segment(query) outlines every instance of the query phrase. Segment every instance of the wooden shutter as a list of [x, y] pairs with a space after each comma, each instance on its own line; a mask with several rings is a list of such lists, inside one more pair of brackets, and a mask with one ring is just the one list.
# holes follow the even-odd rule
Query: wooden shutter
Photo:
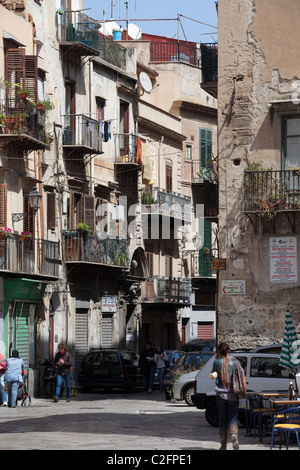
[[210, 167], [212, 159], [212, 131], [205, 129], [200, 129], [199, 134], [200, 146], [200, 166], [203, 167]]
[[29, 231], [33, 234], [34, 234], [35, 220], [35, 216], [33, 211], [30, 207], [29, 200], [29, 191], [25, 190], [23, 190], [23, 213], [27, 215], [23, 218], [23, 230], [25, 231]]
[[[5, 76], [7, 81], [11, 83], [16, 83], [27, 89], [31, 91], [32, 97], [35, 103], [37, 100], [37, 56], [29, 55], [25, 55], [25, 49], [18, 48], [20, 49], [8, 49], [6, 52], [6, 72]], [[8, 98], [12, 99], [16, 99], [16, 93], [17, 89], [13, 87], [8, 90]]]
[[48, 193], [47, 196], [47, 228], [50, 229], [55, 229], [56, 227], [56, 194], [54, 193]]
[[38, 83], [37, 76], [37, 56], [29, 55], [25, 55], [25, 74], [24, 87], [29, 90], [30, 90], [32, 96], [31, 96], [35, 103], [36, 101], [37, 103], [37, 94], [38, 96], [37, 89], [37, 81]]
[[6, 184], [0, 184], [0, 226], [6, 226], [7, 224], [7, 188]]
[[[212, 237], [212, 224], [209, 220], [204, 220], [204, 241], [203, 246], [199, 251], [199, 276], [209, 276], [211, 275], [212, 263], [211, 259]], [[208, 248], [209, 250], [209, 255], [204, 254], [204, 248]]]
[[85, 194], [83, 199], [84, 207], [84, 211], [83, 209], [84, 217], [84, 223], [88, 225], [93, 233], [95, 232], [95, 200], [94, 196], [86, 195]]

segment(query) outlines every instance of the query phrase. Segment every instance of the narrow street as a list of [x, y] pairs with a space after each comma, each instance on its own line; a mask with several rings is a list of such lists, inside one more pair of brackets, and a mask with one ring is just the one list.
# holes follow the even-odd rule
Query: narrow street
[[[48, 399], [32, 399], [31, 407], [18, 407], [14, 409], [4, 407], [0, 407], [0, 427], [1, 431], [0, 450], [78, 450], [127, 451], [134, 450], [133, 455], [137, 455], [140, 450], [156, 451], [161, 450], [185, 454], [200, 450], [217, 450], [219, 446], [219, 438], [218, 429], [210, 426], [206, 421], [203, 412], [193, 407], [188, 407], [184, 402], [174, 403], [166, 401], [163, 394], [156, 390], [152, 393], [139, 392], [132, 394], [115, 391], [109, 394], [100, 391], [92, 394], [80, 393], [68, 404], [63, 398], [59, 403], [55, 403]], [[240, 428], [240, 450], [268, 450], [269, 439], [267, 438], [262, 446], [255, 437], [245, 437], [245, 428]], [[231, 450], [231, 443], [227, 446]]]

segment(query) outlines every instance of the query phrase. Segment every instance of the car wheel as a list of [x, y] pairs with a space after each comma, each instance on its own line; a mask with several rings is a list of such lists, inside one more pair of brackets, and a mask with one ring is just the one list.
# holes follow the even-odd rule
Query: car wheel
[[206, 407], [205, 413], [205, 417], [207, 421], [210, 425], [214, 427], [218, 427], [219, 425], [219, 412], [215, 400], [209, 400]]
[[183, 394], [183, 398], [188, 406], [194, 406], [193, 401], [192, 403], [192, 398], [191, 398], [194, 394], [194, 387], [192, 384], [188, 384], [184, 389]]

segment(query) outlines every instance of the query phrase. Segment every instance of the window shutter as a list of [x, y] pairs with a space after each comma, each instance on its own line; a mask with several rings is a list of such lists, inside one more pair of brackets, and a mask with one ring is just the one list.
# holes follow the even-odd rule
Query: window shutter
[[95, 232], [95, 200], [94, 196], [86, 195], [84, 195], [84, 223], [88, 225], [93, 233]]
[[56, 228], [56, 194], [54, 193], [48, 193], [47, 196], [47, 228], [51, 230], [52, 228], [52, 230]]
[[74, 209], [74, 205], [75, 197], [73, 192], [70, 192], [70, 196], [68, 202], [68, 229], [70, 230], [74, 230], [75, 228], [75, 224]]
[[7, 186], [4, 184], [0, 184], [0, 226], [6, 226], [7, 224]]
[[26, 214], [24, 218], [23, 219], [23, 230], [25, 231], [29, 231], [33, 234], [34, 234], [35, 220], [35, 216], [33, 211], [30, 207], [29, 200], [29, 191], [24, 191], [23, 194], [23, 210], [24, 214]]
[[37, 56], [25, 55], [25, 82], [24, 87], [30, 90], [34, 102], [37, 102], [37, 82], [38, 84], [37, 75]]
[[[204, 241], [203, 246], [199, 251], [199, 276], [209, 276], [211, 275], [212, 263], [211, 259], [212, 237], [212, 223], [209, 221], [204, 219]], [[209, 255], [204, 254], [204, 248], [208, 248], [209, 250]]]
[[210, 168], [211, 167], [212, 155], [212, 131], [205, 129], [200, 129], [199, 134], [200, 146], [200, 166], [205, 168], [208, 164]]
[[[17, 83], [21, 85], [21, 86], [25, 86], [24, 80], [25, 74], [25, 49], [19, 49], [8, 49], [6, 52], [6, 80], [12, 83]], [[11, 95], [15, 93], [14, 89], [10, 89], [8, 98], [15, 98], [15, 95]]]

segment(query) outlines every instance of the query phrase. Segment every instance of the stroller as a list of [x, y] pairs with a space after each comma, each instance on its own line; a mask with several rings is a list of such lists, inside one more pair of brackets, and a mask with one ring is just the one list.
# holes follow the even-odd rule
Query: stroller
[[28, 375], [23, 369], [22, 373], [23, 379], [23, 383], [20, 383], [17, 395], [17, 404], [16, 402], [17, 405], [19, 400], [21, 402], [21, 406], [30, 406], [31, 404], [31, 398], [27, 391], [28, 383]]

